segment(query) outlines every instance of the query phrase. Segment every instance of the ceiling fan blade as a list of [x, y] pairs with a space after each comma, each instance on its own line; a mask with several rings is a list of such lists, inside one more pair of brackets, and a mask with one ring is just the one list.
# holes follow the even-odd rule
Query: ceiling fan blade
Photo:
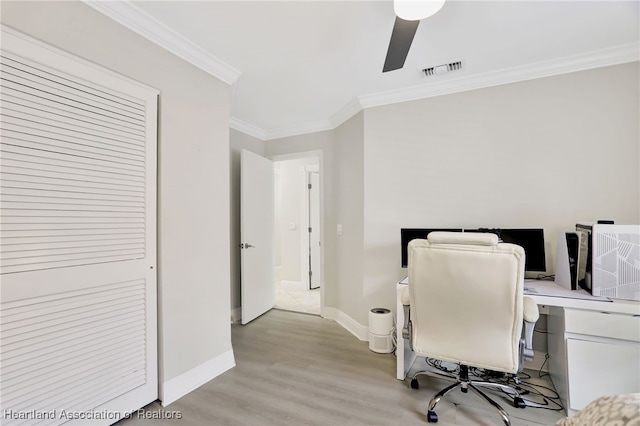
[[409, 50], [418, 27], [420, 20], [409, 21], [396, 17], [383, 69], [383, 72], [386, 72], [402, 68], [403, 67]]

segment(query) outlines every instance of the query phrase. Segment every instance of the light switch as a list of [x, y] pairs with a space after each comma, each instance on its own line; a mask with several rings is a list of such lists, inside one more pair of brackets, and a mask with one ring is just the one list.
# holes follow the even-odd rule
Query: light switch
[[343, 235], [343, 226], [342, 224], [338, 224], [337, 227], [337, 235]]

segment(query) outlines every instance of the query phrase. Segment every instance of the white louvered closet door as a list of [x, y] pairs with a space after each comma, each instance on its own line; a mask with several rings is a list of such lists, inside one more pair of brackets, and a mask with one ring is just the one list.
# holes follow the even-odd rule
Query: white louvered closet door
[[157, 91], [36, 41], [3, 26], [2, 31], [0, 107], [0, 424], [59, 424], [67, 422], [109, 424], [118, 420], [118, 413], [131, 412], [157, 399], [156, 219], [156, 175]]

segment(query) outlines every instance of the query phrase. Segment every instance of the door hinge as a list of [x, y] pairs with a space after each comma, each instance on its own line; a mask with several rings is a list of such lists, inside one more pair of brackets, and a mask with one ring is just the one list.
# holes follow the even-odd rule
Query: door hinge
[[311, 278], [312, 274], [312, 271], [309, 271], [309, 275]]
[[308, 189], [311, 189], [312, 188], [312, 184], [310, 182], [308, 185]]
[[310, 233], [312, 232], [312, 228], [310, 226], [308, 229], [309, 234]]

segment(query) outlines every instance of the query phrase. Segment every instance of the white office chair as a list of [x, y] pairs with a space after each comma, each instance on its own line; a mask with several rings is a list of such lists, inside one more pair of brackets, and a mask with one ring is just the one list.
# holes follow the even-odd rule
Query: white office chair
[[[464, 394], [470, 388], [497, 409], [505, 425], [510, 425], [509, 417], [502, 407], [480, 390], [477, 386], [501, 389], [513, 398], [513, 405], [524, 409], [525, 403], [516, 389], [501, 383], [469, 380], [469, 366], [513, 375], [518, 384], [517, 373], [522, 370], [524, 359], [533, 359], [532, 339], [534, 326], [539, 315], [537, 306], [533, 300], [523, 296], [525, 253], [521, 246], [499, 242], [497, 235], [486, 233], [431, 232], [426, 239], [411, 240], [408, 247], [409, 284], [401, 296], [406, 316], [402, 335], [409, 340], [417, 355], [458, 364], [460, 368], [457, 375], [428, 371], [419, 372], [412, 377], [411, 388], [418, 388], [418, 376], [430, 376], [447, 379], [456, 382], [436, 394], [429, 403], [427, 417], [428, 422], [437, 422], [438, 418], [434, 410], [441, 398], [460, 385]], [[524, 339], [522, 337], [523, 319], [525, 323]]]

